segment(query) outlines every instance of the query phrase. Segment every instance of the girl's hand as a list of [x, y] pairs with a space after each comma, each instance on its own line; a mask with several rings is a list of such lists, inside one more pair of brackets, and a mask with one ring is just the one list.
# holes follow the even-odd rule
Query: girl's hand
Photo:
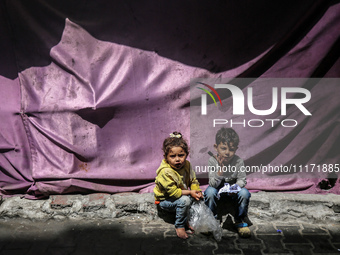
[[203, 195], [201, 191], [196, 190], [192, 190], [191, 189], [190, 194], [194, 199], [199, 200], [203, 197]]

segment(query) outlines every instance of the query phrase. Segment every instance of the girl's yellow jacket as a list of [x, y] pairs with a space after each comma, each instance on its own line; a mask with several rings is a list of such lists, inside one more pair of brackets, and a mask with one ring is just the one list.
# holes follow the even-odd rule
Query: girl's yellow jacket
[[190, 188], [192, 190], [197, 190], [201, 191], [199, 186], [199, 182], [197, 181], [195, 173], [192, 168], [190, 162], [186, 160], [185, 164], [181, 169], [177, 170], [174, 169], [163, 159], [160, 166], [156, 171], [157, 175], [155, 179], [156, 185], [154, 189], [155, 201], [161, 201], [171, 197], [178, 199], [182, 194], [181, 190], [186, 190]]

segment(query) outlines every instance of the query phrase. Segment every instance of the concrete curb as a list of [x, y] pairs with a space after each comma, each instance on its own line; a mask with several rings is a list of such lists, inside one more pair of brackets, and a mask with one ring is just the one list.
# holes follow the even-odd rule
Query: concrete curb
[[[64, 219], [109, 219], [132, 215], [148, 216], [152, 219], [159, 217], [152, 193], [139, 194], [137, 193], [125, 193], [113, 194], [96, 193], [87, 195], [51, 195], [47, 200], [30, 200], [22, 198], [18, 196], [0, 199], [0, 219], [13, 218], [23, 218], [33, 220]], [[258, 193], [252, 193], [249, 209], [249, 217], [252, 222], [296, 222], [319, 223], [336, 223], [340, 222], [340, 195], [330, 194], [325, 195], [309, 194], [298, 194], [280, 193], [260, 192]]]
[[252, 194], [249, 210], [249, 218], [261, 221], [269, 221], [292, 222], [322, 223], [329, 222], [339, 222], [340, 218], [340, 196], [333, 194], [322, 195], [314, 194], [299, 194], [261, 192]]

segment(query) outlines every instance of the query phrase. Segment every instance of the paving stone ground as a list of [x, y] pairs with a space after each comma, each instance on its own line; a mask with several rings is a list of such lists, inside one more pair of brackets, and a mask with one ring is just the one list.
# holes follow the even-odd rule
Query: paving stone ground
[[304, 254], [340, 254], [340, 224], [335, 223], [324, 225], [301, 223], [270, 222], [266, 223], [255, 223], [250, 227], [253, 235], [249, 239], [240, 238], [230, 224], [223, 222], [223, 236], [221, 241], [217, 242], [212, 235], [199, 233], [193, 234], [186, 240], [179, 239], [176, 235], [174, 226], [170, 223], [158, 218], [152, 220], [147, 217], [137, 214], [133, 216], [109, 219], [56, 220], [34, 221], [20, 218], [12, 219], [0, 219], [0, 255], [43, 254], [77, 254], [81, 255], [94, 254], [120, 254], [124, 255], [141, 254], [149, 255], [154, 254], [235, 254]]

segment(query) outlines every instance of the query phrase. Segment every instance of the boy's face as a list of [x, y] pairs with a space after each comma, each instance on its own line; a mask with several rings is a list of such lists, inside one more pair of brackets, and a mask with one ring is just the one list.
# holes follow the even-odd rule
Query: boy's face
[[238, 147], [234, 147], [232, 141], [229, 145], [226, 143], [222, 143], [222, 141], [219, 145], [215, 144], [214, 147], [217, 152], [217, 156], [219, 157], [222, 162], [222, 163], [226, 164], [230, 162], [234, 156]]
[[187, 155], [185, 151], [180, 147], [172, 147], [169, 152], [167, 156], [166, 155], [166, 160], [167, 162], [173, 169], [178, 170], [184, 166]]

